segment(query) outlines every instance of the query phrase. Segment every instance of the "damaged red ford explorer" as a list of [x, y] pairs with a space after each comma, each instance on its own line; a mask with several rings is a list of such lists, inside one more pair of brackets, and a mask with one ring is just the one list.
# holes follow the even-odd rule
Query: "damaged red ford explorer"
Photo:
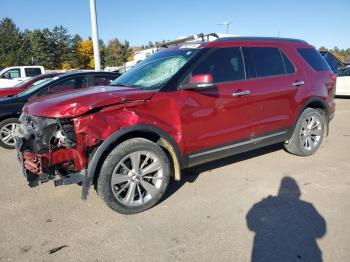
[[171, 176], [176, 180], [181, 180], [181, 169], [228, 156], [276, 143], [282, 143], [288, 152], [305, 157], [316, 152], [328, 130], [335, 109], [334, 96], [336, 78], [324, 60], [313, 47], [302, 40], [275, 38], [234, 37], [230, 38], [221, 38], [211, 42], [188, 43], [160, 50], [117, 79], [109, 86], [100, 86], [32, 100], [26, 105], [20, 118], [21, 123], [16, 131], [16, 147], [23, 172], [31, 187], [52, 179], [56, 186], [82, 182], [82, 199], [87, 198], [89, 188], [94, 185], [99, 195], [110, 208], [123, 214], [131, 214], [147, 210], [159, 202], [166, 190]]

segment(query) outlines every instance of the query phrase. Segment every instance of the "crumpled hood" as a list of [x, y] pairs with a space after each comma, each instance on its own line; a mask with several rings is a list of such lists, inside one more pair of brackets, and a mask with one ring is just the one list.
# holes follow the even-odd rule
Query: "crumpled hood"
[[24, 108], [23, 111], [31, 115], [52, 118], [72, 118], [83, 114], [93, 109], [116, 104], [123, 101], [146, 100], [151, 98], [155, 91], [153, 90], [143, 90], [138, 88], [134, 88], [114, 86], [97, 86], [88, 88], [65, 92], [36, 98], [29, 101]]

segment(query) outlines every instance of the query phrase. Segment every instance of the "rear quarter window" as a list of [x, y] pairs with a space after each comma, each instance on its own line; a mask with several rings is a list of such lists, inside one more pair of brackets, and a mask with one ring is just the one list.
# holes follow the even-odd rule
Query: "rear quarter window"
[[298, 48], [297, 50], [298, 52], [311, 67], [316, 71], [327, 71], [331, 70], [328, 64], [327, 63], [320, 54], [320, 53], [313, 48]]
[[41, 74], [41, 69], [39, 68], [25, 68], [24, 71], [25, 69], [25, 73], [27, 77], [31, 77], [36, 76]]

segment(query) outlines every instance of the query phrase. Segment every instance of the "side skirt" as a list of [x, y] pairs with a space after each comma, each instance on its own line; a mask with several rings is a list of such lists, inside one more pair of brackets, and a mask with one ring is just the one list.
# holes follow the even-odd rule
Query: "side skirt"
[[270, 145], [286, 141], [291, 137], [293, 131], [293, 127], [285, 129], [277, 130], [273, 132], [267, 133], [260, 136], [245, 140], [235, 142], [230, 144], [222, 145], [204, 150], [191, 153], [184, 156], [184, 163], [186, 163], [186, 167], [190, 167], [194, 166], [215, 160], [227, 157], [233, 155], [249, 151]]

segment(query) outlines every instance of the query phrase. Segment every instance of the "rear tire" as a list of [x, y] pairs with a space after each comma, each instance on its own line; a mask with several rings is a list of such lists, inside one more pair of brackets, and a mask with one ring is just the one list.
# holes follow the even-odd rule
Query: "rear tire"
[[302, 156], [309, 156], [315, 153], [318, 149], [322, 143], [324, 134], [325, 120], [324, 116], [321, 111], [316, 109], [310, 108], [306, 108], [301, 115], [298, 120], [291, 138], [284, 144], [285, 149], [290, 153], [295, 155]]
[[168, 186], [171, 171], [169, 161], [163, 150], [156, 144], [148, 140], [141, 138], [135, 138], [125, 141], [114, 148], [106, 158], [101, 168], [100, 174], [97, 181], [97, 191], [101, 198], [111, 209], [123, 214], [135, 214], [146, 210], [157, 204], [163, 196]]
[[6, 149], [14, 149], [15, 147], [15, 140], [13, 135], [15, 135], [13, 133], [18, 123], [19, 125], [19, 120], [16, 118], [9, 118], [0, 122], [0, 146]]

